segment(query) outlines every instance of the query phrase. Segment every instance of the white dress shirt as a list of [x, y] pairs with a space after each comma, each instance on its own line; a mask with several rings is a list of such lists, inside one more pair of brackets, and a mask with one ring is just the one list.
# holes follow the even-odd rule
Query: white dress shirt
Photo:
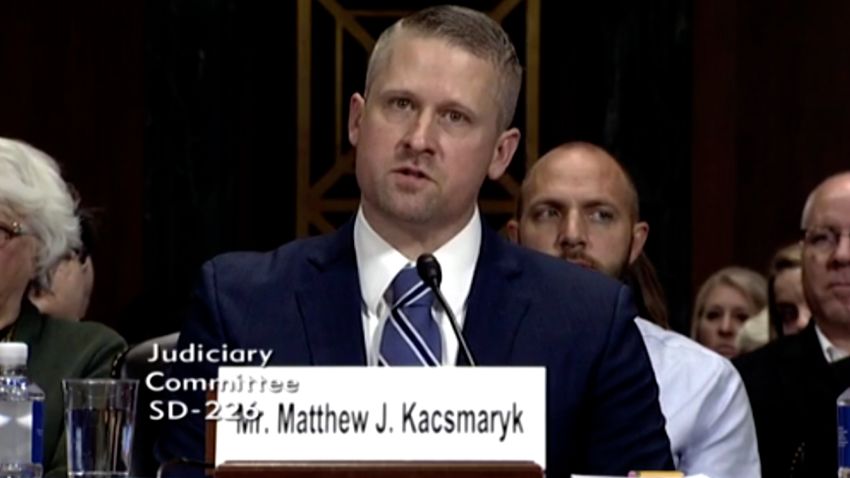
[[834, 345], [825, 335], [817, 324], [815, 324], [815, 331], [822, 350], [827, 363], [831, 363], [836, 362], [845, 358], [850, 357], [850, 353]]
[[[391, 305], [385, 299], [385, 293], [400, 270], [409, 265], [415, 266], [415, 259], [411, 261], [385, 241], [368, 223], [361, 209], [357, 213], [354, 226], [354, 242], [362, 302], [362, 317], [368, 364], [376, 366], [382, 330], [389, 314]], [[482, 228], [477, 207], [470, 220], [460, 232], [433, 253], [441, 265], [442, 273], [441, 291], [455, 315], [459, 327], [463, 326], [468, 298], [481, 244]], [[436, 299], [432, 312], [439, 322], [442, 330], [443, 344], [442, 365], [454, 365], [458, 349], [458, 343], [445, 313]]]
[[646, 345], [658, 385], [660, 406], [667, 421], [666, 430], [671, 442], [672, 453], [677, 468], [687, 474], [703, 474], [711, 478], [760, 478], [761, 474], [756, 434], [749, 401], [739, 373], [728, 360], [682, 335], [662, 328], [641, 318], [635, 318], [636, 322]]

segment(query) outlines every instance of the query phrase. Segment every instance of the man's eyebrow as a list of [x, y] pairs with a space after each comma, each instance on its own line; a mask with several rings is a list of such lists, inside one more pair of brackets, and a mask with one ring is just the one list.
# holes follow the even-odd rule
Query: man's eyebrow
[[581, 202], [582, 207], [594, 207], [605, 206], [613, 208], [618, 209], [615, 203], [609, 200], [605, 199], [592, 199]]
[[542, 206], [563, 207], [566, 203], [556, 198], [544, 196], [543, 197], [537, 198], [529, 202], [529, 209]]
[[[540, 196], [542, 197], [536, 198], [529, 202], [529, 208], [531, 208], [543, 205], [561, 207], [568, 205], [568, 202], [559, 199], [555, 197], [545, 196]], [[619, 212], [620, 208], [612, 201], [604, 199], [590, 199], [579, 202], [579, 207], [584, 208], [608, 207]]]
[[403, 88], [390, 88], [376, 93], [374, 96], [381, 98], [399, 97], [400, 96], [407, 97], [416, 98], [416, 96], [411, 90]]
[[811, 224], [808, 228], [827, 229], [834, 230], [832, 231], [840, 232], [843, 228], [839, 225], [835, 223], [828, 221]]
[[475, 110], [469, 105], [465, 103], [460, 100], [450, 99], [440, 103], [439, 107], [446, 109], [457, 109], [469, 114], [475, 114]]

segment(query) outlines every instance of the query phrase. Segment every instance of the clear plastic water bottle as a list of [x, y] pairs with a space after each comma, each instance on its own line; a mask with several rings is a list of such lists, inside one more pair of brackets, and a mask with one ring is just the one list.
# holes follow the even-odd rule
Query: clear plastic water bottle
[[41, 478], [43, 470], [43, 422], [44, 393], [36, 384], [28, 380], [26, 373], [26, 367], [28, 348], [25, 343], [0, 343], [0, 478]]
[[838, 478], [850, 478], [850, 387], [839, 396], [837, 403], [837, 421], [838, 443]]

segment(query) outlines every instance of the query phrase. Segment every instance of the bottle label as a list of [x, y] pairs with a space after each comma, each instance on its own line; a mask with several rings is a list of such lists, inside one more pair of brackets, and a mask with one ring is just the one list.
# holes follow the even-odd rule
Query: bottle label
[[838, 464], [839, 468], [850, 468], [850, 443], [847, 442], [850, 438], [850, 405], [842, 405], [837, 406], [838, 444]]
[[32, 438], [31, 461], [34, 464], [44, 465], [43, 455], [44, 453], [43, 447], [44, 435], [44, 416], [43, 412], [44, 402], [41, 400], [34, 400], [32, 403]]

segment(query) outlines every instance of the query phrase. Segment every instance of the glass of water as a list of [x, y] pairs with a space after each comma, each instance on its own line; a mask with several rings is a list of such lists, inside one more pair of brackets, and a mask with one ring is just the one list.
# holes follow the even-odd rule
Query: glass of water
[[138, 380], [94, 379], [67, 379], [62, 381], [64, 394], [67, 447], [68, 473], [69, 477], [90, 478], [120, 478], [128, 476], [130, 469]]

